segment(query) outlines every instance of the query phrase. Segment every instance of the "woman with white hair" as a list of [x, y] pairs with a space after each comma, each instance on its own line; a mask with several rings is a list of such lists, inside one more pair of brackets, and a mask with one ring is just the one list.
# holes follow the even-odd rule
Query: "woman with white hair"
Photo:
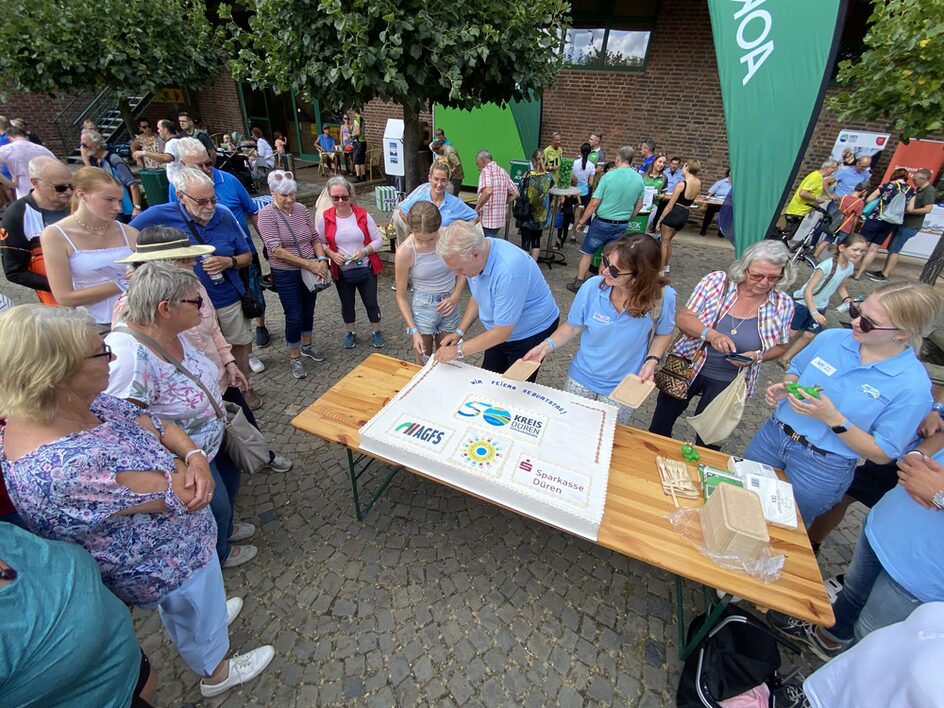
[[[752, 395], [759, 375], [761, 361], [776, 360], [787, 348], [794, 307], [793, 299], [784, 291], [795, 279], [795, 270], [786, 247], [778, 241], [764, 240], [752, 245], [727, 270], [709, 273], [697, 284], [684, 309], [677, 315], [676, 324], [681, 333], [670, 353], [691, 362], [692, 373], [685, 398], [677, 398], [660, 390], [649, 431], [671, 438], [674, 424], [696, 395], [701, 398], [695, 410], [696, 416], [731, 383], [742, 368], [749, 367], [745, 381], [748, 395]], [[705, 444], [697, 437], [698, 445]]]
[[269, 255], [273, 281], [285, 314], [285, 337], [291, 364], [292, 374], [297, 380], [308, 376], [300, 357], [305, 356], [316, 362], [324, 361], [326, 355], [312, 344], [313, 319], [317, 293], [307, 286], [303, 273], [308, 272], [323, 283], [329, 278], [330, 273], [324, 248], [315, 231], [310, 212], [305, 206], [296, 202], [297, 185], [292, 172], [274, 170], [266, 177], [274, 201], [259, 212], [258, 229]]
[[382, 269], [382, 262], [377, 254], [382, 244], [382, 237], [376, 224], [367, 211], [354, 204], [354, 188], [348, 180], [340, 176], [334, 176], [327, 181], [326, 189], [333, 205], [318, 218], [316, 226], [317, 235], [326, 243], [325, 253], [330, 260], [330, 268], [341, 301], [342, 317], [348, 331], [344, 340], [344, 348], [351, 349], [356, 346], [356, 329], [355, 294], [359, 294], [367, 313], [372, 330], [372, 343], [375, 348], [385, 347], [385, 340], [380, 329], [380, 309], [377, 297], [377, 277]]

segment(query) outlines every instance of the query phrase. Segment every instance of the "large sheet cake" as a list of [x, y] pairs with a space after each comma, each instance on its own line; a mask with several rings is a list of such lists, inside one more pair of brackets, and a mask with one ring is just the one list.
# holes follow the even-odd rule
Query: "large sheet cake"
[[617, 411], [614, 407], [541, 385], [507, 380], [496, 374], [460, 362], [444, 364], [431, 360], [383, 409], [360, 430], [361, 449], [423, 473], [564, 530], [595, 541], [603, 514]]

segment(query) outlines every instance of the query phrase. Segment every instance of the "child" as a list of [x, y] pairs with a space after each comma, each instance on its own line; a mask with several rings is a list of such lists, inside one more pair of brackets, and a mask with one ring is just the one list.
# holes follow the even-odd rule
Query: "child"
[[838, 291], [845, 302], [852, 299], [844, 285], [844, 280], [854, 272], [855, 264], [860, 261], [868, 246], [866, 239], [859, 234], [853, 233], [837, 243], [837, 251], [834, 256], [819, 263], [805, 286], [792, 294], [796, 304], [790, 331], [791, 339], [800, 333], [778, 361], [778, 365], [785, 369], [789, 368], [792, 358], [810, 343], [818, 332], [827, 325], [827, 320], [824, 314], [833, 293]]
[[[460, 321], [461, 311], [458, 305], [466, 280], [465, 276], [456, 276], [436, 252], [442, 221], [439, 210], [431, 201], [421, 201], [414, 204], [406, 216], [406, 221], [411, 233], [396, 250], [395, 261], [396, 296], [398, 306], [407, 326], [407, 334], [411, 336], [417, 364], [423, 364], [433, 352], [434, 340], [437, 347], [445, 335], [455, 331]], [[413, 286], [411, 299], [408, 285], [411, 280]]]
[[844, 218], [839, 227], [834, 234], [825, 234], [823, 239], [817, 246], [814, 252], [814, 258], [819, 258], [823, 251], [832, 243], [840, 243], [850, 234], [854, 232], [865, 205], [864, 197], [868, 190], [868, 182], [862, 182], [856, 186], [851, 194], [843, 196], [840, 201], [838, 207]]

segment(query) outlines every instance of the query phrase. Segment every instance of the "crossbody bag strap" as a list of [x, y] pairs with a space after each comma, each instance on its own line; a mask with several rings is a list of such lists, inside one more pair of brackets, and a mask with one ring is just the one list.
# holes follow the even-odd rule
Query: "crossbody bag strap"
[[285, 225], [288, 229], [300, 258], [305, 258], [301, 253], [299, 243], [295, 233], [289, 222], [283, 213], [276, 207], [272, 207], [277, 214], [282, 220]]
[[175, 367], [178, 371], [189, 379], [199, 387], [206, 395], [214, 409], [218, 417], [225, 422], [227, 418], [225, 413], [216, 402], [213, 396], [201, 380], [187, 369], [179, 362], [175, 361], [163, 347], [155, 340], [149, 336], [140, 332], [133, 330], [127, 327], [122, 326], [111, 329], [111, 331], [128, 334], [151, 349], [164, 360]]
[[[177, 208], [180, 213], [190, 232], [200, 245], [208, 245], [194, 225], [191, 219], [188, 219], [186, 214], [181, 207], [179, 202], [177, 202]], [[226, 279], [230, 281], [230, 283], [241, 297], [246, 293], [246, 289], [237, 273], [238, 286], [229, 275], [228, 271], [224, 271]]]
[[837, 270], [838, 266], [838, 256], [833, 259], [831, 270], [827, 276], [817, 289], [812, 293], [813, 297], [821, 293], [829, 284], [831, 280], [834, 276]]
[[[727, 295], [727, 288], [729, 283], [727, 274], [725, 274], [722, 288], [721, 303], [712, 324], [707, 329], [714, 329], [720, 321], [722, 317], [722, 312]], [[710, 344], [706, 338], [697, 352], [699, 353], [706, 348]]]

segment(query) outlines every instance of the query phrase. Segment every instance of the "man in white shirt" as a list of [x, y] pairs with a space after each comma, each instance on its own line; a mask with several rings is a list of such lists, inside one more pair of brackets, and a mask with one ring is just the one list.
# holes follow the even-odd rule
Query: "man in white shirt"
[[164, 165], [168, 180], [172, 182], [177, 171], [180, 167], [180, 163], [176, 148], [178, 141], [176, 124], [169, 120], [163, 119], [157, 122], [157, 131], [164, 144], [163, 152], [154, 152], [139, 150], [132, 152], [134, 161], [146, 157]]
[[11, 142], [0, 147], [0, 167], [7, 166], [13, 179], [8, 179], [0, 173], [0, 183], [4, 186], [15, 190], [17, 199], [28, 195], [32, 187], [29, 175], [29, 162], [34, 158], [43, 156], [55, 158], [54, 154], [43, 146], [31, 142], [27, 131], [11, 122], [5, 133]]

